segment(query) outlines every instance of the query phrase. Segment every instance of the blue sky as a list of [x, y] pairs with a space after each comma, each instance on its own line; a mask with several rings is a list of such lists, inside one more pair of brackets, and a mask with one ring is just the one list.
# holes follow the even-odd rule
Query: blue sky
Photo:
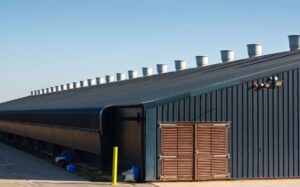
[[300, 0], [271, 1], [253, 0], [249, 1], [231, 0], [101, 0], [0, 0], [0, 102], [22, 97], [28, 95], [31, 90], [39, 89], [100, 76], [122, 72], [126, 73], [130, 69], [138, 70], [141, 76], [141, 67], [148, 66], [155, 68], [155, 64], [162, 63], [168, 64], [170, 70], [174, 70], [174, 59], [185, 59], [188, 63], [188, 67], [195, 67], [195, 55], [209, 55], [209, 64], [220, 63], [220, 49], [231, 49], [235, 51], [236, 59], [247, 58], [246, 43], [262, 43], [264, 54], [288, 50], [288, 42], [287, 35], [292, 34], [300, 34], [299, 14]]

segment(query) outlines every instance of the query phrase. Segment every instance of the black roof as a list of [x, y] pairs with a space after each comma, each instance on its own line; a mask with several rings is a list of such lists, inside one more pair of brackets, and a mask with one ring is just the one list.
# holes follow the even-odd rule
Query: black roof
[[204, 67], [188, 69], [176, 72], [171, 72], [163, 74], [139, 78], [95, 86], [63, 91], [59, 92], [35, 96], [30, 96], [6, 102], [0, 104], [0, 111], [38, 110], [67, 109], [94, 108], [101, 108], [114, 105], [132, 105], [143, 104], [150, 106], [158, 104], [176, 97], [180, 97], [207, 92], [211, 90], [238, 84], [247, 80], [277, 73], [297, 67], [300, 67], [300, 50], [297, 50], [266, 55], [254, 58], [243, 59], [228, 63], [216, 64]]

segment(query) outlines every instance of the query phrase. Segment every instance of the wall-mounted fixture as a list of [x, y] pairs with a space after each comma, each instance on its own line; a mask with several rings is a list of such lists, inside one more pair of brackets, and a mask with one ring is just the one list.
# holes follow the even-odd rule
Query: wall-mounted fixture
[[264, 88], [273, 88], [277, 87], [282, 86], [283, 82], [283, 80], [279, 80], [278, 76], [274, 75], [275, 76], [270, 76], [265, 79], [264, 82], [261, 83], [255, 82], [252, 84], [252, 89], [257, 90]]

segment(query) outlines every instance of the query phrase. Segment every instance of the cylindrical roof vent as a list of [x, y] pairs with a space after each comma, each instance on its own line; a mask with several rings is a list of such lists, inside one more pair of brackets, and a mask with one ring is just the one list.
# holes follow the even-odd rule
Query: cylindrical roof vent
[[157, 64], [157, 72], [158, 74], [167, 73], [168, 69], [167, 71], [167, 65], [165, 64]]
[[133, 79], [138, 77], [138, 72], [134, 70], [129, 70], [128, 73], [128, 79]]
[[39, 96], [41, 93], [41, 91], [39, 90], [37, 92]]
[[66, 86], [66, 90], [70, 90], [70, 83], [67, 83]]
[[37, 95], [38, 94], [36, 89], [35, 91], [34, 89], [34, 95]]
[[122, 81], [126, 79], [126, 75], [123, 73], [116, 73], [117, 81]]
[[64, 89], [64, 85], [60, 85], [61, 91], [65, 90]]
[[144, 78], [146, 76], [151, 76], [153, 74], [153, 70], [152, 67], [143, 67], [142, 70]]
[[75, 89], [77, 88], [77, 82], [73, 82], [72, 84], [72, 88]]
[[52, 93], [54, 92], [54, 87], [50, 87], [51, 94]]
[[99, 85], [104, 83], [104, 79], [100, 77], [96, 77], [96, 85]]
[[31, 96], [35, 95], [34, 94], [34, 91], [31, 91]]
[[79, 87], [82, 88], [84, 87], [84, 81], [80, 81], [79, 83]]
[[46, 88], [46, 93], [49, 94], [49, 88]]
[[247, 46], [249, 58], [253, 58], [259, 56], [263, 55], [262, 54], [262, 45], [258, 44], [247, 44]]
[[55, 86], [55, 91], [58, 92], [59, 90], [59, 86]]
[[291, 52], [293, 50], [295, 50], [300, 49], [300, 35], [291, 35], [287, 36], [289, 37], [289, 44]]
[[197, 67], [201, 67], [209, 65], [208, 64], [208, 56], [196, 56], [196, 59]]
[[186, 61], [182, 60], [175, 60], [175, 67], [176, 71], [178, 71], [186, 69], [187, 64]]
[[42, 89], [42, 94], [45, 94], [45, 89]]
[[88, 87], [92, 86], [92, 79], [87, 79], [87, 85]]
[[234, 51], [230, 50], [221, 50], [221, 58], [223, 63], [234, 61]]
[[106, 75], [106, 83], [110, 83], [114, 81], [114, 77], [111, 75]]

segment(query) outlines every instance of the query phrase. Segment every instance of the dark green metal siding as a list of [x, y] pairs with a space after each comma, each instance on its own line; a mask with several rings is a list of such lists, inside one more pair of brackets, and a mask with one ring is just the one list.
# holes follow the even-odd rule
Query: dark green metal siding
[[[230, 164], [231, 172], [231, 178], [260, 178], [289, 177], [300, 176], [300, 166], [299, 157], [300, 143], [299, 112], [300, 99], [298, 98], [300, 94], [299, 69], [295, 69], [277, 74], [280, 80], [284, 80], [283, 86], [275, 88], [263, 89], [256, 91], [250, 88], [254, 81], [263, 81], [268, 75], [252, 81], [198, 95], [164, 104], [155, 108], [155, 113], [151, 116], [156, 118], [155, 122], [197, 121], [230, 121], [231, 125], [230, 140], [229, 139], [231, 158]], [[156, 171], [156, 177], [160, 176], [158, 168]], [[157, 148], [156, 156], [160, 155]]]

